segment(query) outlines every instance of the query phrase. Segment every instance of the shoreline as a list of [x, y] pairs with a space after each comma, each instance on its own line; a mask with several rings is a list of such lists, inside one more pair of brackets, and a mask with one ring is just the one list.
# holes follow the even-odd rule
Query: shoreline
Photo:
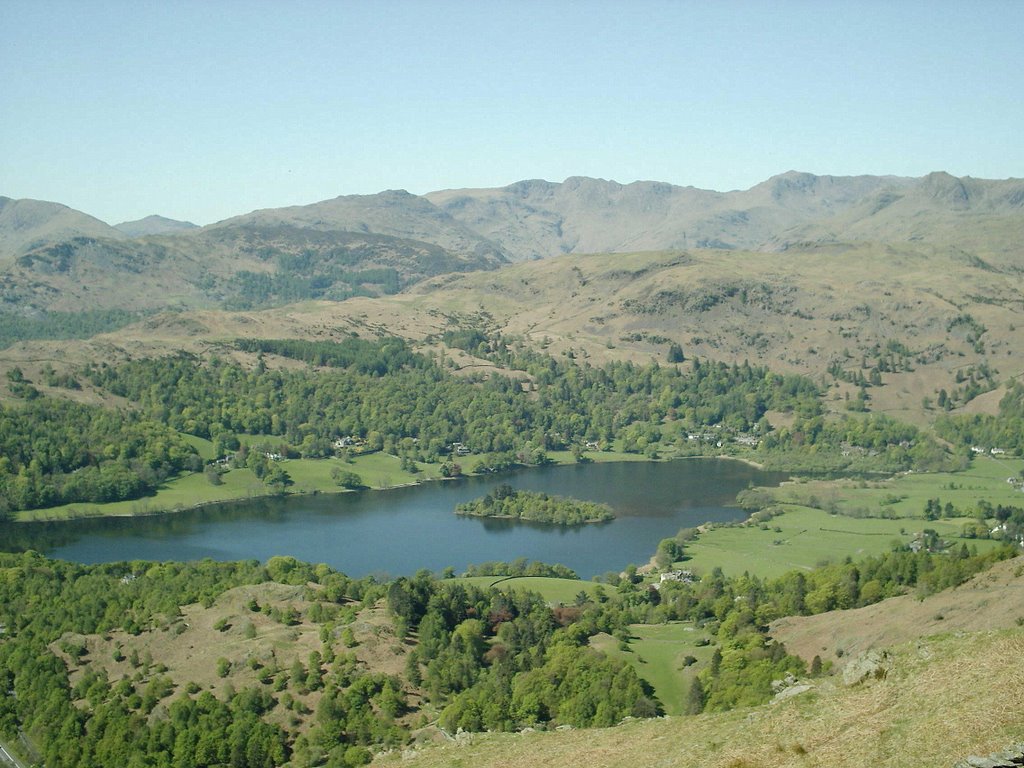
[[[77, 520], [120, 519], [140, 517], [168, 516], [218, 505], [241, 503], [260, 499], [343, 494], [357, 492], [384, 492], [395, 489], [412, 487], [432, 482], [445, 482], [467, 478], [487, 476], [494, 473], [466, 474], [455, 477], [427, 477], [406, 482], [391, 484], [384, 487], [367, 487], [359, 489], [322, 489], [300, 490], [278, 493], [273, 492], [240, 494], [234, 497], [204, 500], [189, 504], [180, 504], [124, 511], [103, 511], [103, 505], [85, 503], [52, 508], [16, 511], [5, 522], [13, 524], [52, 523], [70, 522]], [[665, 463], [674, 461], [715, 459], [738, 461], [761, 471], [765, 471], [763, 465], [749, 458], [724, 454], [712, 455], [680, 456], [654, 459], [644, 458], [628, 458], [614, 459], [604, 463]], [[158, 503], [159, 492], [156, 496], [110, 503], [114, 504], [135, 503], [145, 506], [148, 499]], [[571, 466], [578, 463], [570, 459], [550, 461], [549, 466]], [[64, 509], [67, 513], [63, 515], [47, 515], [48, 509]], [[500, 519], [521, 519], [512, 517], [503, 518], [479, 515], [463, 515], [469, 517]], [[580, 523], [584, 524], [610, 521], [602, 520]], [[514, 469], [519, 470], [530, 467], [521, 466]], [[32, 516], [25, 518], [20, 516], [27, 513]]]

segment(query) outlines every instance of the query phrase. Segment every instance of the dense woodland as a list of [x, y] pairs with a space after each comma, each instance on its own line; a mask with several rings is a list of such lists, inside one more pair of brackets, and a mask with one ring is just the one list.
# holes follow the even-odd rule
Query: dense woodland
[[506, 484], [502, 484], [481, 498], [456, 506], [456, 513], [471, 516], [509, 518], [556, 525], [578, 525], [586, 523], [609, 521], [615, 517], [614, 511], [608, 505], [514, 489]]
[[18, 341], [33, 339], [76, 339], [89, 338], [97, 334], [112, 331], [137, 321], [149, 313], [116, 309], [97, 309], [74, 312], [46, 311], [30, 316], [17, 315], [7, 312], [0, 314], [0, 350]]
[[[507, 376], [469, 377], [453, 375], [442, 362], [414, 352], [401, 339], [387, 338], [374, 342], [352, 339], [337, 344], [295, 341], [239, 342], [245, 350], [289, 356], [319, 367], [296, 370], [269, 369], [261, 363], [251, 369], [216, 355], [204, 360], [190, 355], [88, 366], [74, 378], [132, 403], [130, 412], [116, 413], [37, 396], [0, 409], [0, 436], [11, 460], [0, 471], [0, 503], [10, 510], [47, 506], [70, 500], [95, 502], [136, 497], [152, 491], [154, 478], [186, 467], [189, 460], [169, 448], [169, 430], [211, 439], [222, 456], [236, 446], [238, 433], [278, 436], [297, 455], [314, 458], [333, 455], [335, 438], [351, 435], [365, 441], [368, 450], [381, 450], [417, 461], [443, 461], [457, 441], [482, 454], [512, 454], [518, 463], [541, 463], [547, 450], [578, 447], [585, 441], [606, 445], [618, 440], [624, 449], [656, 456], [659, 443], [702, 425], [719, 425], [736, 430], [767, 428], [763, 418], [769, 409], [814, 415], [819, 411], [816, 388], [803, 377], [773, 375], [763, 368], [694, 361], [692, 372], [671, 366], [613, 363], [597, 367], [534, 353], [509, 360], [524, 366], [528, 382]], [[91, 420], [131, 423], [153, 436], [142, 452], [170, 459], [136, 462], [141, 479], [120, 492], [64, 494], [65, 475], [81, 470], [98, 473], [120, 456], [107, 456], [108, 437], [74, 425]], [[31, 423], [51, 423], [60, 445], [49, 450]], [[31, 457], [41, 453], [62, 457], [33, 468]], [[13, 382], [34, 392], [29, 381]], [[17, 415], [31, 407], [31, 419]], [[162, 475], [147, 474], [146, 465]]]
[[861, 416], [849, 415], [833, 420], [819, 416], [799, 419], [791, 426], [765, 435], [760, 452], [766, 467], [816, 472], [834, 472], [838, 470], [858, 472], [889, 472], [909, 470], [930, 471], [960, 469], [967, 465], [968, 454], [963, 450], [953, 456], [935, 440], [915, 427], [881, 414], [866, 414]]
[[203, 463], [178, 432], [158, 422], [128, 411], [91, 407], [60, 399], [37, 398], [16, 407], [0, 407], [0, 510], [37, 508], [72, 502], [104, 502], [136, 497], [153, 492], [163, 480], [184, 470], [200, 470]]
[[[804, 663], [767, 638], [766, 625], [776, 617], [866, 605], [912, 588], [921, 596], [959, 583], [996, 560], [1014, 554], [1010, 547], [979, 557], [962, 548], [951, 556], [899, 550], [858, 563], [844, 562], [806, 573], [795, 571], [777, 579], [727, 578], [717, 569], [696, 583], [665, 583], [657, 591], [631, 573], [600, 588], [596, 600], [583, 591], [572, 606], [552, 606], [532, 593], [479, 588], [424, 572], [382, 586], [371, 579], [352, 580], [324, 565], [312, 566], [283, 556], [265, 563], [122, 563], [87, 566], [49, 560], [33, 552], [0, 557], [0, 685], [14, 694], [0, 698], [0, 737], [47, 765], [202, 766], [346, 766], [367, 763], [373, 749], [403, 744], [410, 736], [411, 693], [427, 698], [445, 729], [502, 730], [570, 724], [580, 727], [614, 724], [626, 716], [652, 716], [661, 710], [656, 698], [629, 666], [590, 649], [588, 639], [601, 632], [627, 639], [630, 624], [683, 620], [695, 622], [714, 637], [715, 653], [690, 690], [688, 711], [720, 710], [764, 701], [772, 695], [771, 680], [805, 671]], [[181, 621], [179, 607], [196, 601], [208, 606], [228, 588], [267, 581], [316, 586], [305, 619], [321, 625], [322, 649], [288, 670], [266, 669], [258, 686], [216, 696], [184, 680], [171, 680], [157, 659], [133, 660], [133, 674], [115, 680], [89, 666], [73, 686], [55, 647], [81, 662], [87, 653], [74, 637], [122, 629], [130, 633], [173, 631]], [[406, 635], [412, 647], [402, 677], [384, 676], [360, 664], [342, 641], [355, 609], [385, 601], [399, 635]], [[270, 714], [292, 704], [293, 691], [323, 691], [308, 733], [284, 728]]]

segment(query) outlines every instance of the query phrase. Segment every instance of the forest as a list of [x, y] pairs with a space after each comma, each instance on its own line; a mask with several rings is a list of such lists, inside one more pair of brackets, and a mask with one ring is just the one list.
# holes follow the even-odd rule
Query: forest
[[[536, 727], [613, 725], [626, 716], [645, 717], [660, 713], [659, 701], [629, 666], [592, 650], [589, 639], [602, 632], [624, 639], [631, 624], [691, 620], [711, 634], [715, 650], [710, 663], [694, 680], [686, 706], [690, 713], [761, 703], [772, 696], [771, 681], [789, 674], [807, 674], [805, 663], [768, 638], [765, 627], [774, 618], [862, 606], [912, 589], [922, 596], [959, 583], [1015, 551], [1008, 547], [980, 556], [961, 548], [951, 556], [901, 549], [856, 563], [848, 560], [808, 572], [794, 571], [776, 579], [724, 576], [716, 569], [695, 583], [666, 583], [655, 589], [632, 572], [601, 586], [592, 598], [583, 590], [573, 605], [550, 605], [533, 592], [475, 587], [447, 574], [440, 579], [425, 571], [386, 584], [350, 579], [328, 567], [276, 556], [267, 562], [123, 563], [80, 565], [47, 559], [34, 552], [0, 555], [0, 684], [14, 694], [0, 698], [0, 737], [11, 744], [28, 743], [46, 765], [203, 766], [352, 766], [367, 763], [373, 751], [406, 743], [420, 712], [439, 713], [439, 725], [450, 731]], [[182, 606], [198, 603], [208, 607], [229, 588], [273, 582], [299, 586], [309, 595], [304, 615], [281, 615], [280, 622], [309, 621], [320, 628], [321, 648], [286, 668], [263, 668], [257, 686], [215, 694], [188, 681], [169, 677], [159, 658], [132, 658], [130, 673], [116, 680], [92, 665], [72, 684], [66, 663], [54, 649], [88, 663], [88, 652], [75, 637], [123, 631], [132, 636], [180, 631]], [[385, 605], [396, 633], [410, 648], [402, 675], [384, 675], [360, 663], [351, 651], [351, 622], [359, 610]], [[291, 726], [279, 714], [297, 710], [296, 697], [312, 690], [321, 692], [308, 730]], [[810, 673], [828, 672], [815, 663]], [[511, 570], [532, 569], [521, 562]]]
[[[448, 359], [416, 352], [403, 340], [391, 337], [324, 342], [268, 339], [235, 341], [235, 348], [258, 356], [253, 367], [216, 354], [200, 357], [189, 354], [88, 365], [70, 374], [43, 373], [51, 386], [79, 389], [85, 383], [104, 395], [123, 399], [128, 405], [119, 409], [82, 405], [43, 395], [14, 368], [8, 386], [22, 401], [0, 405], [0, 514], [73, 502], [103, 503], [152, 495], [161, 482], [180, 472], [202, 470], [201, 460], [182, 435], [212, 439], [218, 457], [239, 450], [239, 435], [268, 436], [289, 456], [319, 458], [334, 456], [339, 437], [358, 439], [365, 450], [398, 455], [407, 466], [419, 461], [445, 463], [446, 474], [457, 473], [451, 457], [455, 444], [476, 456], [473, 471], [480, 473], [545, 463], [548, 450], [570, 450], [582, 461], [585, 447], [616, 448], [657, 459], [666, 448], [685, 456], [745, 434], [761, 444], [750, 454], [769, 468], [821, 473], [948, 470], [964, 467], [969, 457], [967, 442], [1001, 440], [1009, 451], [1018, 449], [1013, 425], [1024, 421], [1024, 387], [1013, 387], [1003, 400], [1000, 417], [961, 416], [940, 421], [940, 435], [961, 446], [953, 453], [919, 429], [881, 414], [847, 414], [837, 419], [824, 417], [817, 387], [805, 377], [774, 374], [761, 367], [692, 360], [688, 366], [620, 363], [597, 366], [568, 357], [558, 358], [479, 332], [463, 332], [448, 339], [523, 375], [455, 375]], [[281, 491], [289, 484], [287, 474], [255, 456], [249, 463], [266, 485]], [[793, 413], [792, 424], [773, 431], [765, 415], [770, 411]], [[268, 354], [306, 362], [303, 368], [272, 368], [265, 363]]]
[[99, 408], [61, 399], [37, 398], [14, 407], [0, 406], [0, 515], [8, 510], [36, 508], [81, 501], [103, 502], [136, 497], [153, 492], [163, 480], [182, 471], [198, 471], [203, 463], [178, 432], [158, 422], [129, 411]]
[[75, 312], [47, 311], [30, 316], [19, 315], [7, 312], [0, 314], [0, 350], [18, 341], [32, 339], [72, 339], [89, 338], [97, 334], [112, 331], [138, 321], [150, 313], [117, 309], [95, 309]]
[[[738, 430], [753, 429], [770, 409], [813, 415], [819, 412], [818, 391], [808, 379], [773, 374], [760, 367], [695, 361], [690, 372], [671, 366], [612, 363], [599, 367], [534, 353], [511, 361], [526, 366], [527, 384], [509, 376], [457, 376], [438, 360], [412, 351], [401, 339], [385, 338], [375, 341], [351, 339], [338, 343], [264, 340], [238, 343], [242, 349], [291, 357], [309, 363], [305, 369], [269, 369], [261, 356], [251, 369], [224, 357], [188, 355], [87, 365], [70, 379], [131, 403], [122, 412], [40, 396], [29, 381], [18, 380], [19, 391], [36, 392], [21, 403], [0, 406], [0, 439], [10, 460], [0, 467], [0, 505], [8, 511], [48, 506], [71, 500], [96, 502], [139, 497], [172, 472], [195, 468], [196, 461], [174, 432], [212, 439], [220, 456], [228, 454], [240, 434], [274, 436], [303, 458], [333, 456], [335, 439], [345, 436], [359, 437], [370, 451], [381, 450], [414, 461], [445, 461], [456, 442], [479, 454], [512, 454], [518, 464], [543, 462], [545, 451], [620, 441], [625, 450], [656, 456], [658, 443], [669, 433], [678, 438], [685, 430], [715, 424]], [[68, 477], [81, 470], [89, 477], [115, 472], [133, 472], [133, 483], [76, 483]], [[112, 448], [114, 424], [132, 425], [131, 448]], [[94, 421], [107, 432], [77, 427]], [[45, 423], [50, 440], [31, 425]]]

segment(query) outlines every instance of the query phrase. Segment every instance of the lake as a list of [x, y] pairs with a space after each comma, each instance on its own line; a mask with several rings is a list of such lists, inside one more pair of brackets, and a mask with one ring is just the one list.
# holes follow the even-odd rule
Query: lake
[[[437, 572], [451, 565], [459, 572], [471, 563], [522, 558], [567, 565], [584, 578], [648, 561], [661, 539], [707, 521], [728, 521], [743, 518], [742, 510], [730, 505], [739, 491], [750, 485], [776, 485], [788, 476], [762, 471], [741, 462], [712, 459], [551, 466], [486, 477], [474, 477], [381, 491], [255, 499], [159, 516], [79, 520], [0, 525], [0, 547], [11, 552], [32, 548], [52, 557], [85, 563], [127, 560], [267, 559], [275, 555], [291, 555], [303, 561], [326, 563], [353, 577], [410, 575], [423, 568]], [[506, 520], [472, 518], [454, 515], [455, 505], [481, 496], [502, 482], [521, 489], [608, 503], [618, 515], [614, 521], [566, 528]]]

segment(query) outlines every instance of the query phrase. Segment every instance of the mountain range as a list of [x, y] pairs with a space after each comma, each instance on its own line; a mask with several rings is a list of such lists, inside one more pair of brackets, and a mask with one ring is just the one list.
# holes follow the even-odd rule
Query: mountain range
[[419, 196], [394, 189], [372, 195], [350, 195], [301, 206], [259, 210], [202, 227], [157, 216], [113, 226], [57, 203], [0, 198], [0, 297], [9, 310], [21, 311], [110, 306], [127, 308], [272, 306], [301, 298], [337, 298], [392, 292], [436, 274], [492, 269], [503, 264], [573, 254], [702, 249], [776, 252], [841, 243], [914, 243], [956, 248], [998, 267], [1020, 268], [1018, 244], [1024, 240], [1024, 179], [984, 180], [933, 173], [921, 178], [885, 176], [835, 177], [788, 171], [744, 191], [718, 192], [649, 181], [623, 183], [576, 176], [559, 183], [528, 179], [501, 188], [445, 190]]
[[[158, 349], [196, 348], [239, 336], [320, 338], [387, 333], [420, 340], [467, 324], [533, 340], [559, 354], [605, 359], [663, 360], [670, 341], [692, 355], [823, 376], [826, 370], [842, 370], [838, 398], [857, 394], [853, 384], [878, 367], [886, 385], [873, 390], [873, 407], [909, 420], [930, 420], [928, 404], [945, 388], [954, 407], [992, 411], [1002, 391], [995, 383], [1022, 377], [1017, 329], [1024, 323], [1024, 180], [981, 180], [936, 173], [917, 179], [884, 176], [834, 177], [789, 172], [745, 190], [722, 193], [653, 182], [626, 184], [575, 176], [561, 183], [526, 181], [495, 189], [438, 191], [421, 197], [402, 191], [340, 197], [309, 205], [256, 211], [199, 228], [157, 216], [113, 226], [57, 203], [0, 198], [0, 343], [88, 336], [136, 322], [117, 334], [115, 343], [129, 354], [152, 354]], [[38, 342], [5, 352], [10, 360], [62, 359], [72, 353], [70, 342]], [[112, 354], [81, 348], [83, 357]]]

